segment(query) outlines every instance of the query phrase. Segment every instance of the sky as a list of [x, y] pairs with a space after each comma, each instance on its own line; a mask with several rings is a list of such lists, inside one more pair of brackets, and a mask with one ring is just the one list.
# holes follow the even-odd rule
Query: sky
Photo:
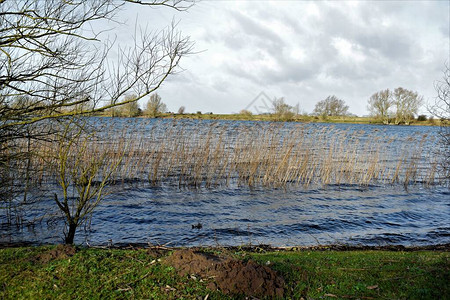
[[[393, 89], [400, 87], [415, 91], [424, 97], [425, 102], [434, 100], [436, 93], [434, 87], [436, 81], [442, 79], [445, 64], [450, 62], [450, 1], [214, 1], [204, 0], [197, 3], [186, 11], [179, 12], [169, 8], [157, 8], [128, 5], [116, 18], [125, 23], [113, 29], [119, 43], [129, 43], [136, 24], [151, 30], [163, 29], [175, 19], [178, 23], [178, 29], [195, 43], [194, 53], [181, 60], [182, 72], [168, 78], [158, 92], [170, 111], [176, 112], [180, 106], [185, 106], [187, 112], [236, 113], [244, 109], [263, 114], [274, 98], [284, 97], [285, 102], [293, 106], [299, 104], [300, 112], [311, 113], [316, 103], [332, 94], [346, 102], [351, 113], [361, 116], [368, 115], [367, 102], [372, 93], [388, 88]], [[420, 112], [427, 113], [424, 107]]]

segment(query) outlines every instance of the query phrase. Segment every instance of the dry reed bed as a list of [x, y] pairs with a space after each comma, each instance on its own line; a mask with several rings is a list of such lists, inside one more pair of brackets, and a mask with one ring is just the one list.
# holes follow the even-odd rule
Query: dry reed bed
[[[135, 179], [155, 185], [163, 182], [187, 187], [211, 187], [236, 183], [240, 185], [274, 187], [283, 187], [289, 184], [298, 184], [306, 188], [311, 185], [348, 184], [362, 185], [377, 184], [398, 184], [408, 185], [418, 183], [432, 185], [438, 182], [435, 157], [424, 152], [424, 145], [431, 142], [428, 136], [409, 137], [399, 142], [395, 137], [387, 137], [380, 135], [371, 135], [364, 132], [349, 132], [327, 127], [315, 129], [302, 124], [287, 127], [279, 123], [246, 126], [242, 125], [238, 127], [215, 123], [196, 123], [199, 127], [174, 121], [167, 123], [163, 122], [138, 128], [123, 128], [119, 135], [110, 132], [108, 149], [115, 149], [111, 154], [111, 159], [119, 159], [118, 153], [126, 153], [120, 166], [114, 176], [115, 181]], [[92, 145], [98, 148], [98, 142]]]
[[[423, 136], [409, 137], [400, 141], [393, 137], [363, 132], [349, 132], [330, 127], [315, 128], [305, 124], [286, 126], [281, 123], [244, 124], [165, 121], [152, 123], [127, 123], [107, 129], [108, 124], [96, 125], [96, 131], [90, 130], [76, 138], [67, 151], [67, 172], [76, 167], [75, 177], [91, 172], [98, 172], [91, 179], [99, 182], [114, 166], [118, 165], [110, 177], [109, 183], [145, 183], [156, 185], [163, 183], [183, 187], [213, 187], [232, 184], [247, 186], [282, 187], [289, 185], [299, 185], [307, 188], [311, 185], [348, 185], [395, 184], [409, 185], [418, 183], [426, 185], [439, 184], [436, 156], [431, 154], [425, 145], [432, 142], [433, 137]], [[67, 146], [69, 142], [56, 138], [51, 142], [37, 142], [32, 145], [38, 155], [32, 158], [33, 170], [40, 170], [34, 175], [41, 181], [51, 182], [57, 180], [61, 171], [59, 167], [61, 143]]]

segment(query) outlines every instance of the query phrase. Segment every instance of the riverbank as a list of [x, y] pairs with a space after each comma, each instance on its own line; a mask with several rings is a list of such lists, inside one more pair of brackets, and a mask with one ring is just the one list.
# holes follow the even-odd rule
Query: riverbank
[[[254, 121], [277, 122], [290, 122], [313, 123], [326, 123], [359, 124], [363, 124], [386, 125], [378, 119], [371, 117], [347, 116], [329, 116], [325, 117], [321, 116], [315, 116], [304, 114], [300, 115], [290, 115], [286, 116], [274, 114], [247, 114], [243, 113], [239, 114], [224, 114], [204, 113], [199, 112], [195, 113], [161, 113], [155, 118], [170, 119], [181, 119], [204, 120], [219, 120], [242, 121]], [[437, 126], [448, 125], [448, 122], [444, 123], [437, 119], [421, 119], [423, 120], [413, 119], [409, 125], [424, 126]], [[106, 112], [97, 116], [111, 117], [110, 112]], [[388, 125], [396, 125], [393, 118]], [[142, 115], [137, 118], [150, 118], [152, 117]]]
[[[259, 115], [245, 114], [222, 114], [204, 113], [184, 114], [164, 113], [157, 117], [160, 118], [183, 119], [214, 120], [223, 120], [246, 121], [256, 121], [277, 122], [281, 121], [311, 123], [333, 123], [356, 124], [369, 124], [384, 125], [381, 121], [371, 117], [345, 116], [331, 116], [327, 117], [303, 115], [297, 115], [285, 117], [274, 114], [263, 114]], [[436, 119], [421, 120], [423, 121], [414, 120], [408, 125], [427, 126], [439, 126], [443, 125], [440, 120]], [[388, 125], [395, 125], [393, 122]]]
[[[240, 278], [245, 274], [270, 274], [263, 276], [270, 279], [277, 274], [280, 278], [274, 278], [274, 292], [265, 295], [281, 295], [286, 299], [377, 299], [381, 298], [396, 299], [443, 299], [450, 294], [450, 253], [447, 245], [428, 250], [421, 248], [394, 247], [389, 250], [337, 250], [331, 247], [281, 249], [266, 247], [250, 247], [187, 249], [180, 250], [160, 248], [102, 249], [60, 246], [21, 247], [0, 249], [0, 299], [30, 298], [37, 299], [47, 298], [62, 299], [72, 298], [85, 299], [113, 298], [190, 299], [223, 299], [246, 298], [234, 294], [224, 284], [234, 278]], [[199, 266], [203, 263], [214, 262], [216, 271], [227, 271], [227, 277], [221, 273], [210, 273], [210, 270], [184, 268], [184, 274], [177, 263], [177, 259], [184, 266]], [[214, 278], [223, 278], [221, 286]], [[257, 282], [253, 278], [249, 284]]]

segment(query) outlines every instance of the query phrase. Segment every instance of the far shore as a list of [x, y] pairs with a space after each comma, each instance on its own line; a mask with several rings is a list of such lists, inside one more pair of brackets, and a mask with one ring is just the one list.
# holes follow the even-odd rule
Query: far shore
[[[385, 125], [383, 122], [372, 117], [344, 116], [331, 116], [327, 117], [304, 115], [296, 115], [288, 117], [279, 116], [274, 114], [260, 114], [256, 115], [250, 114], [224, 114], [204, 113], [198, 112], [196, 113], [185, 113], [181, 114], [175, 113], [162, 113], [156, 116], [138, 116], [138, 118], [150, 118], [173, 119], [184, 119], [207, 120], [223, 120], [246, 121], [286, 122], [315, 123], [331, 123], [354, 124], [367, 124], [393, 126], [448, 126], [447, 122], [443, 122], [439, 119], [413, 120], [408, 124], [395, 124], [393, 121]], [[107, 112], [101, 116], [110, 116]]]

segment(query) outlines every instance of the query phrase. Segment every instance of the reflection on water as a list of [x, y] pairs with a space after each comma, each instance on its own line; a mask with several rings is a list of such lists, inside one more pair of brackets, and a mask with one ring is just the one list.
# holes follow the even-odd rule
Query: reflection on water
[[[137, 243], [166, 244], [173, 246], [267, 244], [275, 246], [331, 244], [338, 243], [372, 245], [398, 244], [411, 245], [450, 243], [450, 222], [448, 216], [450, 212], [450, 194], [448, 188], [435, 186], [428, 188], [419, 185], [410, 187], [406, 191], [402, 186], [382, 184], [364, 186], [348, 184], [332, 185], [315, 185], [305, 188], [300, 184], [281, 188], [251, 188], [234, 183], [216, 188], [187, 189], [166, 183], [154, 187], [141, 183], [131, 187], [127, 186], [107, 196], [94, 213], [90, 224], [79, 230], [75, 243], [87, 243], [95, 245], [107, 244], [111, 241], [115, 244]], [[24, 210], [24, 224], [29, 226], [20, 227], [0, 225], [0, 243], [12, 242], [57, 243], [63, 241], [62, 222], [52, 198], [52, 188], [48, 187], [48, 198], [41, 199]], [[394, 143], [400, 143], [412, 135], [436, 136], [437, 129], [432, 127], [414, 127], [355, 125], [337, 124], [333, 127], [350, 133], [359, 132], [358, 137], [363, 140], [374, 134], [394, 138]], [[242, 130], [242, 126], [265, 126], [265, 123], [240, 122], [218, 122], [216, 126], [226, 125], [231, 136], [233, 130]], [[201, 130], [202, 121], [181, 121], [185, 131], [189, 126], [196, 130]], [[432, 156], [436, 144], [432, 142], [424, 145], [421, 155]], [[323, 124], [310, 124], [310, 130], [327, 129], [331, 125]], [[192, 225], [202, 223], [202, 229], [193, 229]], [[0, 224], [4, 224], [4, 216], [0, 214]], [[138, 120], [128, 120], [125, 122], [142, 122]], [[117, 118], [118, 123], [126, 121]], [[293, 124], [285, 124], [287, 129]], [[388, 138], [379, 140], [385, 143]], [[209, 127], [211, 122], [205, 122]]]

